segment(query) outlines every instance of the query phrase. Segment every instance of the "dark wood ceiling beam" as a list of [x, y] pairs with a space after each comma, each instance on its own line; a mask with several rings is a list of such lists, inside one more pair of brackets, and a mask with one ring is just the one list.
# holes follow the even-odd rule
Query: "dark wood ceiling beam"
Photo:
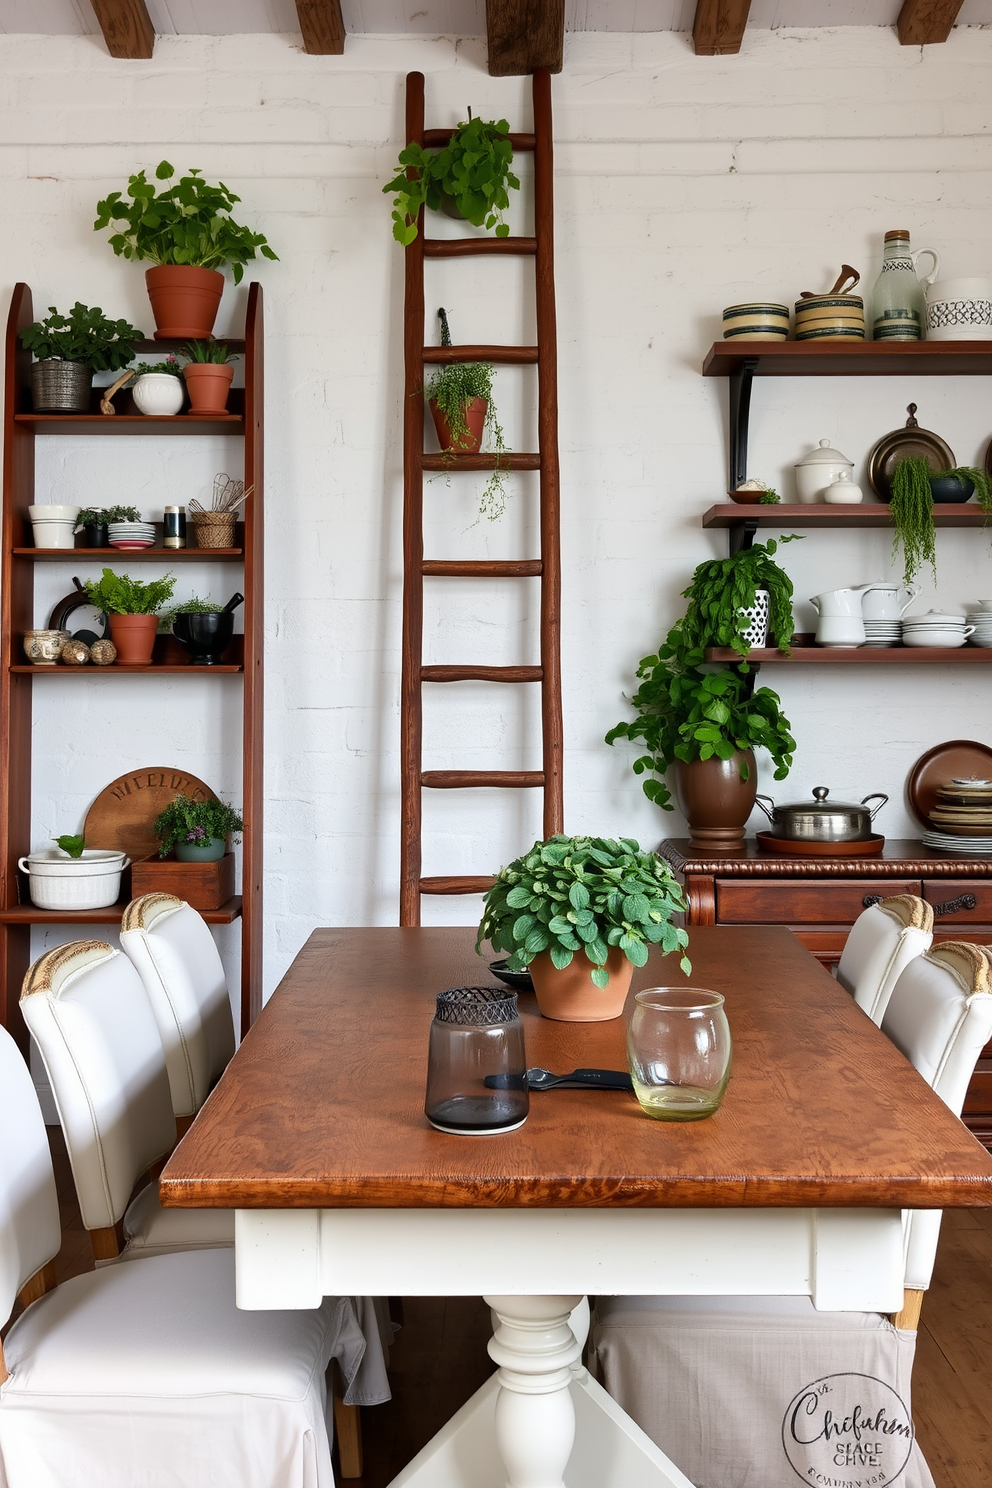
[[527, 75], [541, 69], [556, 73], [562, 70], [564, 31], [564, 0], [486, 0], [488, 51], [488, 71], [491, 76]]
[[739, 54], [749, 14], [750, 0], [697, 0], [692, 33], [695, 53], [706, 56]]
[[964, 0], [904, 0], [897, 22], [897, 32], [901, 45], [921, 45], [946, 42]]
[[340, 0], [296, 0], [296, 6], [305, 52], [314, 55], [339, 55], [344, 53], [345, 31]]
[[155, 38], [155, 32], [144, 0], [90, 0], [111, 56], [124, 59], [147, 59], [152, 57]]

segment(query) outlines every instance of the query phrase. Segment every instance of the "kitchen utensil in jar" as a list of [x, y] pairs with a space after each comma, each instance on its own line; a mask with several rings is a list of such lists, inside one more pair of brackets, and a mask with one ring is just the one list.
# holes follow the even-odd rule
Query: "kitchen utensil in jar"
[[851, 293], [860, 280], [859, 272], [845, 264], [833, 287], [823, 295], [804, 290], [795, 306], [795, 333], [797, 341], [832, 340], [863, 340], [865, 336], [864, 304], [862, 298]]
[[[871, 826], [875, 816], [888, 799], [886, 794], [879, 792], [869, 794], [859, 803], [848, 803], [829, 800], [829, 788], [819, 786], [813, 789], [813, 800], [776, 806], [771, 797], [758, 795], [755, 800], [771, 823], [778, 838], [800, 841], [856, 842], [872, 836]], [[867, 804], [876, 799], [880, 804], [872, 810]]]

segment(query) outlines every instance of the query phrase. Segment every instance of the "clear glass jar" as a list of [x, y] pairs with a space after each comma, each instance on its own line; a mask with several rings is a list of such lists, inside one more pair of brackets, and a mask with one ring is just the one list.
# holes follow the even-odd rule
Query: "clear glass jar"
[[643, 1111], [656, 1119], [679, 1121], [699, 1120], [712, 1114], [722, 1102], [731, 1070], [731, 1036], [722, 994], [707, 989], [682, 987], [648, 989], [637, 993], [628, 1035], [628, 1058], [634, 1090]]
[[516, 995], [502, 988], [472, 987], [449, 989], [438, 994], [435, 1017], [431, 1024], [425, 1114], [436, 1129], [458, 1135], [490, 1135], [515, 1129], [525, 1122], [529, 1109], [523, 1026], [518, 1013]]

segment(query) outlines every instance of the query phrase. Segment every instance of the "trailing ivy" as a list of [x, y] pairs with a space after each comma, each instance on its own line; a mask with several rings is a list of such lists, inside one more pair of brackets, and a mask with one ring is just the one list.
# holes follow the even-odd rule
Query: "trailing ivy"
[[[469, 443], [469, 430], [466, 416], [467, 406], [473, 399], [480, 398], [488, 402], [484, 428], [496, 457], [494, 468], [482, 492], [479, 514], [494, 522], [501, 517], [506, 507], [505, 470], [499, 458], [508, 452], [504, 433], [497, 416], [493, 395], [494, 367], [489, 363], [451, 363], [441, 365], [432, 375], [425, 388], [426, 398], [435, 402], [447, 421], [455, 447], [443, 453], [450, 459]], [[437, 312], [441, 330], [441, 345], [446, 348], [452, 344], [446, 312], [442, 306]]]
[[936, 557], [932, 491], [930, 486], [931, 468], [924, 457], [909, 456], [902, 459], [895, 465], [892, 476], [890, 509], [895, 529], [892, 548], [893, 560], [897, 557], [901, 545], [904, 565], [904, 583], [909, 584], [924, 565], [928, 563], [936, 583]]
[[[793, 586], [787, 574], [772, 560], [779, 544], [770, 539], [766, 544], [755, 544], [724, 559], [709, 560], [697, 566], [690, 585], [682, 594], [690, 601], [681, 628], [684, 644], [691, 649], [701, 649], [707, 646], [730, 647], [745, 659], [750, 648], [744, 636], [751, 623], [749, 611], [754, 608], [758, 589], [767, 590], [770, 602], [769, 629], [779, 649], [788, 654], [794, 628], [792, 609]], [[797, 539], [786, 537], [779, 540], [784, 543]]]
[[453, 198], [462, 217], [474, 225], [494, 229], [497, 238], [510, 235], [502, 215], [509, 205], [508, 189], [519, 189], [519, 179], [509, 170], [514, 157], [507, 120], [489, 121], [471, 117], [454, 131], [448, 145], [439, 151], [425, 150], [419, 143], [410, 143], [400, 152], [396, 176], [382, 188], [384, 193], [395, 193], [393, 204], [393, 237], [405, 247], [417, 237], [417, 220], [423, 204], [438, 211], [446, 195]]

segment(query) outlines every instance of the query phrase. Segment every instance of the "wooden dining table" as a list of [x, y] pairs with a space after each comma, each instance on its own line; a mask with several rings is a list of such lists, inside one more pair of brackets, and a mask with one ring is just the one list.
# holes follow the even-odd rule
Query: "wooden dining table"
[[[819, 1309], [897, 1312], [903, 1302], [903, 1209], [992, 1206], [992, 1159], [836, 982], [784, 927], [710, 927], [692, 930], [692, 984], [723, 992], [735, 1047], [726, 1098], [714, 1117], [688, 1124], [651, 1120], [627, 1092], [572, 1089], [532, 1092], [526, 1124], [501, 1136], [461, 1137], [434, 1131], [423, 1112], [429, 1029], [437, 993], [448, 987], [494, 984], [467, 928], [317, 929], [304, 946], [161, 1176], [164, 1205], [235, 1208], [238, 1305], [247, 1308], [308, 1308], [328, 1294], [485, 1296], [499, 1322], [489, 1349], [498, 1371], [393, 1482], [403, 1488], [552, 1488], [689, 1487], [686, 1478], [582, 1369], [572, 1314], [586, 1294], [711, 1295], [807, 1295]], [[624, 1069], [627, 1018], [588, 1024], [551, 1022], [525, 992], [519, 998], [529, 1064], [563, 1072], [582, 1066]], [[653, 953], [631, 990], [684, 981], [675, 961]]]

